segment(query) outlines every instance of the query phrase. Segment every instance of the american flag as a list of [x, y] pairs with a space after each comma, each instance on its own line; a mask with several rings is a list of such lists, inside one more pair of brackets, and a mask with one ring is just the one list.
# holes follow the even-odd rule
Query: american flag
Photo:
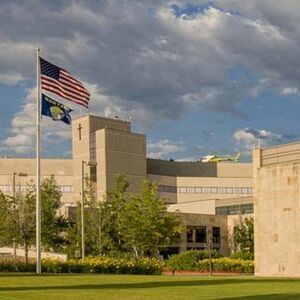
[[89, 104], [90, 94], [88, 90], [83, 86], [83, 84], [73, 77], [69, 72], [64, 69], [57, 66], [47, 61], [40, 57], [41, 75], [41, 86], [43, 90], [48, 91], [54, 93], [63, 98], [70, 101], [74, 102], [87, 108]]

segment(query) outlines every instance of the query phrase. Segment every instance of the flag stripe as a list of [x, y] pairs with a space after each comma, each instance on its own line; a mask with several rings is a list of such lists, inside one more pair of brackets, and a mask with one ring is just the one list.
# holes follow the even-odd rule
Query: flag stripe
[[57, 89], [55, 86], [51, 85], [43, 85], [42, 88], [44, 90], [51, 90], [51, 92], [58, 93], [60, 94], [58, 95], [65, 97], [67, 100], [72, 101], [73, 98], [75, 103], [81, 103], [85, 105], [88, 105], [88, 101], [87, 100], [79, 99], [73, 95], [72, 94], [68, 94], [62, 91]]
[[73, 83], [73, 82], [63, 76], [61, 76], [60, 81], [60, 82], [65, 84], [69, 86], [70, 87], [74, 88], [80, 92], [84, 93], [89, 96], [90, 94], [86, 89], [81, 86], [78, 85]]
[[64, 94], [69, 97], [74, 97], [76, 100], [81, 101], [88, 103], [88, 98], [85, 96], [81, 97], [76, 94], [73, 93], [65, 90], [65, 89], [61, 87], [54, 82], [54, 83], [48, 80], [44, 80], [42, 84], [42, 88], [48, 86]]
[[82, 87], [82, 88], [86, 90], [86, 89], [82, 83], [73, 77], [72, 76], [68, 71], [61, 69], [61, 76], [63, 76], [64, 74], [64, 76], [69, 78], [71, 80], [75, 82], [73, 83], [76, 83]]
[[83, 101], [74, 100], [74, 98], [69, 98], [64, 95], [64, 94], [59, 91], [55, 90], [52, 89], [54, 88], [48, 87], [43, 87], [43, 91], [44, 90], [55, 93], [56, 94], [59, 96], [63, 97], [65, 99], [81, 105], [87, 108], [88, 108], [88, 104], [81, 102]]
[[72, 86], [68, 84], [64, 84], [63, 82], [58, 82], [55, 80], [49, 77], [42, 75], [43, 80], [46, 84], [46, 82], [50, 83], [50, 82], [55, 85], [57, 84], [61, 90], [62, 89], [64, 91], [69, 92], [80, 98], [84, 98], [89, 99], [89, 94], [88, 94], [85, 92], [77, 91], [76, 89], [72, 88]]
[[53, 64], [47, 61], [40, 57], [41, 71], [41, 79], [42, 89], [49, 91], [56, 94], [61, 97], [65, 98], [67, 100], [72, 101], [83, 106], [88, 107], [90, 96], [89, 91], [85, 88], [83, 84], [71, 75], [68, 71]]
[[67, 100], [72, 101], [72, 99], [77, 103], [81, 103], [86, 106], [87, 104], [88, 106], [88, 102], [87, 100], [79, 99], [71, 94], [66, 94], [66, 93], [62, 91], [57, 89], [55, 86], [51, 85], [43, 85], [42, 88], [43, 90], [47, 90], [58, 94], [59, 92], [59, 95], [65, 97]]
[[69, 98], [73, 98], [78, 101], [82, 101], [83, 102], [88, 103], [88, 99], [86, 98], [79, 98], [75, 95], [71, 93], [69, 93], [60, 88], [57, 88], [57, 86], [50, 83], [44, 83], [42, 86], [42, 88], [49, 87], [53, 89], [54, 91], [58, 91], [63, 94]]

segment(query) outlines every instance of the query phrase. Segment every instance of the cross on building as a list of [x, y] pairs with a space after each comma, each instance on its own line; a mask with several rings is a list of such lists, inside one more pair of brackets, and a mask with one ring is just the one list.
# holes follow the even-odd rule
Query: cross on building
[[79, 136], [79, 140], [81, 140], [81, 131], [83, 128], [79, 122], [79, 125], [77, 129], [78, 129]]

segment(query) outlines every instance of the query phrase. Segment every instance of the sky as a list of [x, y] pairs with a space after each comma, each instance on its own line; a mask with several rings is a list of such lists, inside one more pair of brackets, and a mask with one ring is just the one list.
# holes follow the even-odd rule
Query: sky
[[[87, 113], [110, 117], [118, 116], [123, 119], [131, 118], [133, 131], [145, 133], [147, 137], [147, 152], [149, 157], [179, 160], [198, 160], [205, 154], [232, 155], [241, 151], [241, 161], [251, 161], [251, 148], [259, 142], [264, 147], [300, 140], [299, 112], [300, 108], [300, 2], [296, 0], [263, 0], [175, 1], [154, 0], [148, 1], [120, 0], [0, 0], [0, 156], [21, 157], [35, 157], [36, 46], [41, 48], [41, 57], [66, 69], [86, 85], [91, 94], [89, 111], [69, 103], [74, 118]], [[71, 158], [71, 126], [43, 117], [42, 124], [42, 157]]]

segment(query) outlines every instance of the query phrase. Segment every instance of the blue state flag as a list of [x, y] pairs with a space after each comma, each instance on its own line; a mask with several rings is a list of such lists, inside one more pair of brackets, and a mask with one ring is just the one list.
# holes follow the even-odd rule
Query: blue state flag
[[43, 94], [42, 95], [42, 115], [50, 117], [55, 121], [62, 121], [67, 124], [71, 124], [71, 116], [70, 114], [73, 110], [66, 106], [58, 102]]

